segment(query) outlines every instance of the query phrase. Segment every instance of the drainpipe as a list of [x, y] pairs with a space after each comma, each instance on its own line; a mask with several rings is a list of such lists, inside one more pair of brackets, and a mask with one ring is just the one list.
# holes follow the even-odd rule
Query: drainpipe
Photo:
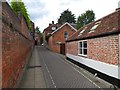
[[[119, 62], [118, 60], [118, 77], [120, 80], [120, 34], [119, 32], [119, 36], [118, 41], [119, 39], [118, 43], [119, 41], [118, 48], [119, 48], [118, 55], [119, 55], [118, 58]], [[118, 3], [118, 7], [120, 10], [120, 0]], [[118, 19], [118, 23], [119, 25], [119, 21]], [[120, 17], [119, 15], [118, 17]]]
[[119, 42], [119, 46], [118, 44], [119, 50], [119, 58], [118, 56], [119, 60], [119, 68], [120, 66], [120, 33], [119, 36], [119, 40], [118, 38]]
[[120, 35], [119, 33], [118, 38], [119, 36], [118, 41], [119, 39], [118, 44], [118, 49], [119, 47], [118, 56], [118, 77], [120, 80]]

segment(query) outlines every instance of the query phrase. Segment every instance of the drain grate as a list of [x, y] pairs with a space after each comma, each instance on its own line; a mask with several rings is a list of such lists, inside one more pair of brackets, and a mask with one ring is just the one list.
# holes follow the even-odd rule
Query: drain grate
[[28, 69], [35, 68], [40, 68], [42, 66], [39, 65], [37, 66], [28, 66]]

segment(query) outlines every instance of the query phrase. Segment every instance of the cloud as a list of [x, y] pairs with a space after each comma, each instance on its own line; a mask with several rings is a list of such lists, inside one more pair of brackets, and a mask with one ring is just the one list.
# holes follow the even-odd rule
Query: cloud
[[28, 0], [23, 0], [25, 4], [27, 7], [27, 9], [31, 19], [34, 21], [36, 21], [36, 19], [42, 19], [43, 17], [48, 15], [49, 13], [49, 11], [45, 9], [45, 3], [44, 3], [39, 0], [32, 0], [26, 1]]
[[118, 3], [118, 8], [120, 8], [120, 0]]
[[69, 9], [74, 15], [75, 13], [76, 18], [87, 10], [93, 10], [95, 14], [96, 19], [102, 18], [102, 17], [107, 15], [115, 11], [116, 8], [118, 8], [118, 4], [119, 0], [98, 0], [100, 1], [96, 0], [22, 0], [24, 1], [26, 5], [31, 18], [35, 23], [35, 26], [41, 27], [40, 28], [42, 32], [49, 24], [50, 23], [54, 20], [56, 24], [58, 18], [59, 18], [60, 15], [64, 10]]

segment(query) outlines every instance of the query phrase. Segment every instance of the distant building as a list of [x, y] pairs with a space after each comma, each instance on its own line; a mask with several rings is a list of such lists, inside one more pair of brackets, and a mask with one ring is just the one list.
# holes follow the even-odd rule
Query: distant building
[[66, 22], [67, 23], [65, 23], [53, 32], [51, 33], [51, 37], [49, 39], [48, 45], [50, 50], [51, 50], [58, 53], [65, 54], [65, 42], [67, 39], [68, 38], [74, 33], [77, 31], [73, 26]]
[[31, 28], [32, 30], [31, 35], [32, 33], [33, 38], [35, 38], [35, 27], [34, 22], [30, 21]]
[[35, 32], [35, 45], [40, 45], [41, 39], [41, 35], [37, 32]]
[[44, 29], [43, 34], [43, 41], [45, 45], [47, 45], [46, 36], [50, 34], [55, 31], [59, 26], [60, 28], [60, 24], [54, 24], [54, 22], [53, 20], [51, 25], [51, 22], [48, 27]]

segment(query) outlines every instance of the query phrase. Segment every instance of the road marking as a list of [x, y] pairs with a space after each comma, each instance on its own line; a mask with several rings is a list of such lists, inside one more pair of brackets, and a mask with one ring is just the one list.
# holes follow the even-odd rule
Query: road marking
[[48, 69], [47, 64], [46, 66], [45, 61], [44, 63], [46, 68], [50, 77], [55, 88], [56, 88], [56, 86], [52, 77], [49, 70]]
[[[67, 64], [71, 64], [74, 65], [72, 66], [70, 67], [72, 68], [80, 74], [87, 79], [92, 83], [99, 88], [102, 88], [99, 86], [86, 76], [77, 69], [75, 68], [76, 67], [81, 69], [82, 70], [84, 70], [79, 67], [76, 65], [70, 62], [65, 59], [61, 62], [63, 62]], [[85, 70], [84, 72], [86, 73]], [[73, 66], [76, 66], [74, 67]]]
[[47, 71], [49, 75], [51, 80], [54, 87], [55, 88], [57, 88], [53, 79], [51, 74], [50, 73], [50, 72], [44, 60], [43, 56], [41, 56], [46, 69], [47, 69]]

